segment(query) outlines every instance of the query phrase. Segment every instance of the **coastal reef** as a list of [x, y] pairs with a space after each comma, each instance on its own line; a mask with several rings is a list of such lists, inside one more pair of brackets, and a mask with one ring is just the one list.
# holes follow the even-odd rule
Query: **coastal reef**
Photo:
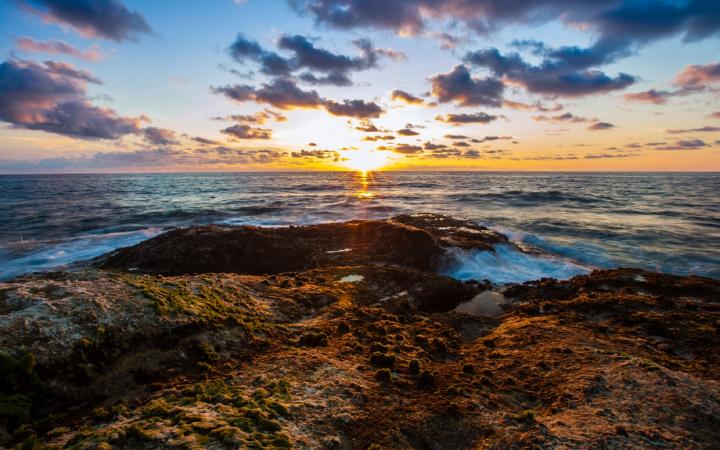
[[718, 448], [720, 444], [720, 281], [692, 276], [683, 277], [626, 268], [596, 271], [567, 280], [546, 279], [498, 287], [484, 280], [460, 281], [438, 274], [449, 247], [491, 252], [496, 244], [515, 246], [505, 236], [467, 221], [423, 213], [389, 219], [278, 228], [203, 226], [173, 230], [139, 244], [112, 252], [71, 271], [31, 274], [0, 284], [0, 448], [38, 449], [293, 448], [331, 449], [606, 448]]

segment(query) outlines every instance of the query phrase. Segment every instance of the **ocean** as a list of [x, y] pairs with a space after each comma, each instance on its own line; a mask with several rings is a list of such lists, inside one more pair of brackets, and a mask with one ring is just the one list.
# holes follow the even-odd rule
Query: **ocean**
[[545, 277], [566, 278], [598, 268], [634, 267], [682, 275], [693, 274], [720, 279], [720, 173], [621, 173], [376, 172], [365, 175], [349, 172], [323, 172], [319, 173], [229, 173], [14, 175], [0, 176], [0, 281], [31, 272], [58, 269], [146, 239], [173, 227], [213, 223], [276, 226], [387, 217], [405, 213], [434, 212], [470, 219], [508, 235], [512, 240], [541, 251], [537, 254], [522, 253], [509, 247], [498, 248], [495, 253], [451, 251], [444, 272], [459, 279], [488, 279], [496, 283], [518, 282]]

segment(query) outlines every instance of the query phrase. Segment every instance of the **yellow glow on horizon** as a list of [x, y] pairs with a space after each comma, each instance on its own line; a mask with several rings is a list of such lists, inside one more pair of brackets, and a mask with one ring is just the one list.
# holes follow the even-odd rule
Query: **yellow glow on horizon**
[[344, 160], [344, 164], [351, 169], [363, 172], [377, 170], [388, 164], [389, 158], [386, 152], [373, 150], [359, 149], [357, 150], [351, 150], [343, 151], [342, 154]]

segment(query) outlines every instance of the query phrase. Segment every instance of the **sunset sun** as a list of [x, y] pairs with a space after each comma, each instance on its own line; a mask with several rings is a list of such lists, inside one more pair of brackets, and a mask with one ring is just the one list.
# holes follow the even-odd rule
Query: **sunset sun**
[[350, 150], [343, 153], [344, 160], [344, 164], [351, 169], [359, 171], [368, 171], [377, 170], [388, 164], [389, 160], [387, 152], [368, 150]]

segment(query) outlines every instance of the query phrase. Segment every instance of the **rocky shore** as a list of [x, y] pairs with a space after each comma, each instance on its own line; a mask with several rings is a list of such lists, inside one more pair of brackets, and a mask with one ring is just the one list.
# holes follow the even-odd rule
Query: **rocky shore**
[[77, 270], [28, 275], [0, 284], [0, 448], [147, 449], [170, 448], [407, 448], [440, 449], [491, 448], [716, 448], [720, 446], [720, 281], [698, 277], [681, 277], [630, 269], [604, 270], [562, 281], [546, 279], [498, 288], [480, 280], [465, 283], [437, 274], [449, 247], [491, 252], [496, 244], [514, 245], [505, 236], [469, 222], [437, 215], [412, 215], [390, 219], [280, 228], [202, 226], [174, 230], [129, 248], [110, 253]]

